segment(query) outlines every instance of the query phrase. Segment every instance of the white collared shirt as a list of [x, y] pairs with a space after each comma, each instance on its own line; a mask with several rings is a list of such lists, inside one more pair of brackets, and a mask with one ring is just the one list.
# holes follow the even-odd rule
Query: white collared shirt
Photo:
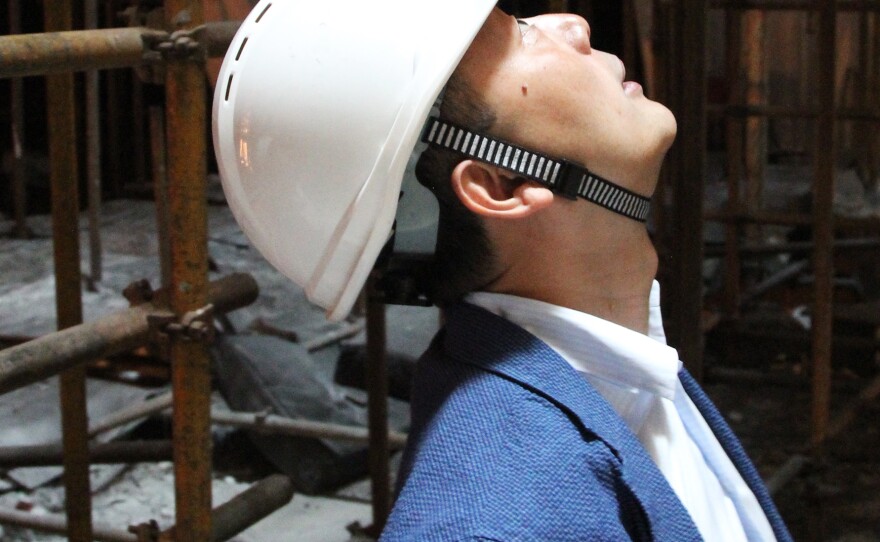
[[520, 326], [546, 343], [588, 380], [609, 403], [641, 442], [689, 513], [704, 539], [709, 542], [776, 541], [772, 529], [756, 498], [726, 454], [701, 414], [682, 387], [678, 374], [682, 365], [675, 350], [667, 345], [661, 318], [659, 284], [654, 280], [650, 297], [649, 331], [646, 335], [585, 313], [531, 299], [503, 294], [480, 292], [469, 294], [466, 301], [490, 311]]

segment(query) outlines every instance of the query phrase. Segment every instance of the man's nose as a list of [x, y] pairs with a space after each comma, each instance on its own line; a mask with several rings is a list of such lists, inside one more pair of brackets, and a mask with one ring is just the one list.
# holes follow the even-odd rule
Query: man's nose
[[587, 54], [591, 53], [590, 35], [591, 31], [589, 24], [583, 17], [572, 14], [550, 14], [539, 16], [529, 20], [530, 23], [536, 25], [546, 33], [567, 44], [582, 53]]

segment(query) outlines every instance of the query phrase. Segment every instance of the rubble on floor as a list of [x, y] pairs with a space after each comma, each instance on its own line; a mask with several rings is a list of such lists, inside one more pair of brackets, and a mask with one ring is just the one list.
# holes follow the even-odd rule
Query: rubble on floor
[[[322, 310], [308, 303], [302, 291], [268, 265], [249, 245], [225, 205], [209, 206], [209, 250], [212, 261], [212, 278], [240, 271], [253, 275], [260, 287], [260, 297], [254, 304], [226, 315], [219, 344], [234, 345], [236, 350], [269, 355], [287, 389], [276, 389], [274, 404], [240, 403], [237, 407], [262, 411], [267, 406], [291, 416], [319, 416], [345, 423], [366, 423], [364, 391], [339, 385], [334, 379], [341, 340], [358, 336], [363, 322], [328, 323]], [[324, 495], [307, 495], [298, 490], [292, 502], [235, 538], [239, 542], [263, 542], [289, 539], [291, 533], [305, 542], [342, 542], [356, 539], [345, 527], [354, 523], [371, 524], [371, 513], [364, 447], [312, 440], [312, 446], [288, 447], [277, 463], [304, 464], [324, 456], [323, 472], [309, 488], [306, 475], [299, 480], [304, 489]], [[34, 215], [27, 220], [34, 237], [26, 240], [8, 238], [12, 223], [0, 222], [0, 348], [55, 330], [55, 302], [50, 218]], [[161, 284], [154, 206], [151, 202], [122, 200], [104, 203], [101, 220], [103, 255], [102, 279], [97, 283], [85, 277], [83, 304], [86, 321], [129, 307], [121, 292], [130, 283], [146, 277], [155, 288]], [[128, 466], [92, 466], [94, 522], [119, 529], [153, 519], [164, 525], [172, 524], [175, 506], [171, 463], [145, 463]], [[4, 446], [56, 442], [60, 439], [58, 390], [48, 381], [0, 397], [0, 440]], [[122, 375], [104, 370], [115, 362], [90, 365], [89, 375], [112, 376], [118, 382], [109, 382], [88, 379], [90, 419], [94, 422], [106, 414], [165, 390], [161, 376], [164, 365], [146, 354], [130, 358]], [[241, 431], [214, 427], [215, 452], [214, 505], [220, 504], [249, 487], [258, 478], [276, 469]], [[0, 471], [0, 506], [27, 509], [34, 513], [63, 512], [63, 494], [56, 466]], [[55, 541], [62, 537], [6, 526], [0, 535], [0, 541]], [[407, 353], [422, 351], [431, 336], [419, 335], [424, 344], [414, 344], [412, 330], [389, 327], [389, 343], [408, 342]], [[134, 429], [135, 433], [158, 432], [161, 438], [169, 438], [170, 424], [160, 415]], [[391, 408], [394, 429], [405, 430], [409, 421], [406, 403], [394, 402]], [[82, 267], [85, 276], [90, 272], [86, 217], [80, 223]], [[123, 438], [137, 423], [119, 429], [108, 437]], [[427, 311], [416, 320], [437, 319], [435, 309], [412, 309]], [[241, 387], [228, 397], [243, 398]], [[24, 477], [27, 472], [35, 473], [28, 482]]]

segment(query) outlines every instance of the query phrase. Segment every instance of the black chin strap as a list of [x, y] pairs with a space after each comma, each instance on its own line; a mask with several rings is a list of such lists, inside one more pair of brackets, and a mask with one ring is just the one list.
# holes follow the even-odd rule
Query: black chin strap
[[650, 198], [634, 193], [592, 173], [584, 167], [562, 159], [555, 159], [484, 135], [478, 134], [431, 116], [428, 121], [422, 136], [423, 142], [453, 151], [512, 172], [519, 176], [542, 184], [554, 192], [571, 199], [580, 197], [619, 214], [640, 222], [646, 222], [650, 206]]

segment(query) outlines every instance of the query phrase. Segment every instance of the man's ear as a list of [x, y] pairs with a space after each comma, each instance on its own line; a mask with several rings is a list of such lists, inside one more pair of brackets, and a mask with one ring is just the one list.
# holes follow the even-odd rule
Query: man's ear
[[464, 206], [477, 215], [495, 218], [523, 218], [549, 206], [553, 200], [553, 193], [548, 189], [534, 182], [511, 177], [497, 167], [471, 160], [464, 160], [457, 165], [451, 176], [452, 188]]

